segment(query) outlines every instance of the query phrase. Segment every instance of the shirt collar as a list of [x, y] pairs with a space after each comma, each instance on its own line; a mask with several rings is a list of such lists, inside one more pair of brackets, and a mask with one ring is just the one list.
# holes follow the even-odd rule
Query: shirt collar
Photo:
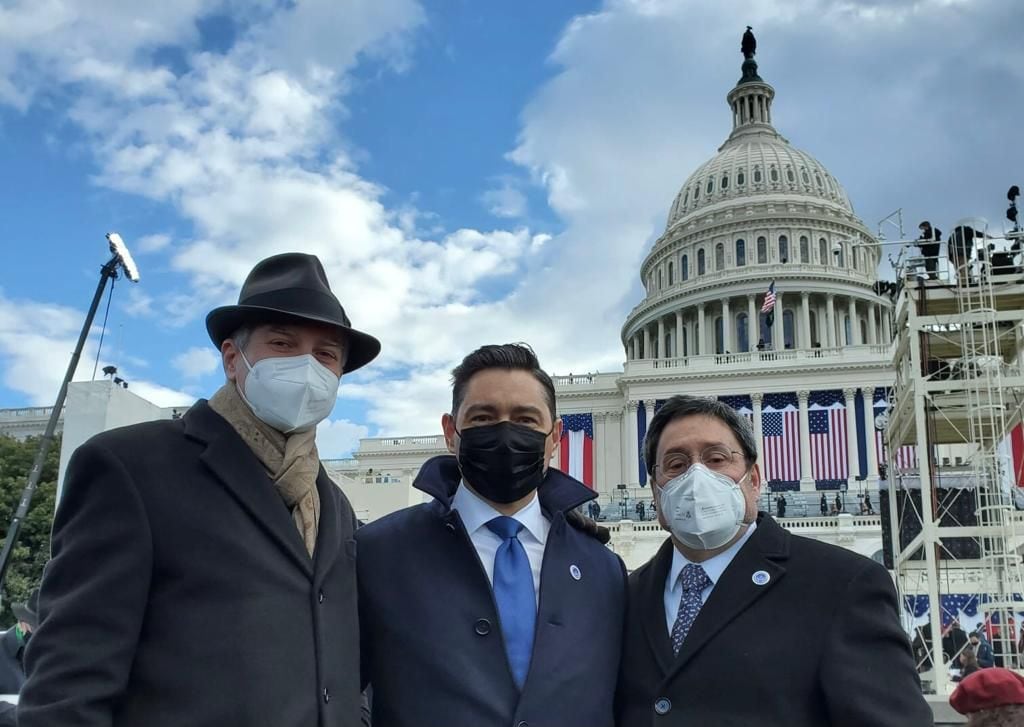
[[[705, 561], [694, 564], [702, 567], [714, 586], [733, 558], [752, 535], [757, 526], [756, 522], [752, 522], [742, 536], [731, 546], [726, 550]], [[669, 575], [669, 582], [672, 588], [676, 587], [681, 573], [685, 565], [692, 563], [677, 548], [673, 548], [673, 557]]]
[[[452, 501], [452, 510], [458, 511], [467, 532], [471, 536], [491, 520], [502, 515], [493, 506], [467, 487], [464, 482], [461, 481]], [[548, 528], [536, 492], [528, 504], [511, 516], [522, 524], [525, 530], [541, 544], [545, 544]]]

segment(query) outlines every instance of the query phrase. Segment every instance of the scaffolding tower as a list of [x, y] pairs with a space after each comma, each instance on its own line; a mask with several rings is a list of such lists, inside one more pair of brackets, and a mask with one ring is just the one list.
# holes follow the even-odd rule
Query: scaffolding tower
[[[950, 687], [950, 667], [957, 667], [964, 644], [943, 636], [943, 603], [963, 603], [977, 596], [977, 622], [981, 622], [1004, 667], [1021, 670], [1024, 664], [1017, 648], [1022, 625], [1014, 613], [1024, 612], [1024, 516], [1022, 495], [1007, 442], [1011, 431], [1021, 420], [1021, 405], [1024, 398], [1024, 279], [1019, 266], [995, 269], [989, 264], [987, 224], [978, 218], [958, 221], [950, 242], [951, 258], [929, 266], [919, 257], [900, 255], [894, 352], [895, 380], [885, 434], [889, 453], [915, 446], [916, 467], [901, 469], [895, 456], [889, 455], [888, 498], [894, 568], [900, 600], [928, 596], [929, 622], [914, 631], [915, 654], [926, 693], [945, 695]], [[954, 475], [940, 465], [939, 449], [962, 451], [967, 469]], [[976, 628], [974, 622], [962, 625], [968, 633]]]

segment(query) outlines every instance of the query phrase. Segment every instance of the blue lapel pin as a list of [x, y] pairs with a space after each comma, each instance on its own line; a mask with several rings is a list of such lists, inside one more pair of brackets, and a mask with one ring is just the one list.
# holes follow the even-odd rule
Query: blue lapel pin
[[764, 586], [770, 581], [770, 577], [769, 573], [763, 570], [758, 570], [752, 574], [751, 580], [755, 585], [760, 586]]
[[573, 579], [577, 581], [581, 579], [582, 574], [580, 568], [575, 564], [571, 564], [569, 570], [570, 574]]

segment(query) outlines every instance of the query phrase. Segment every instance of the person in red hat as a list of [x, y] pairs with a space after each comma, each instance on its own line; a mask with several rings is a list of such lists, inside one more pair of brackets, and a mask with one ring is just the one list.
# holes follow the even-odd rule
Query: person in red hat
[[315, 255], [288, 252], [259, 261], [244, 282], [237, 304], [214, 309], [205, 320], [208, 334], [221, 354], [226, 381], [208, 400], [200, 400], [180, 418], [144, 423], [100, 433], [77, 449], [69, 462], [40, 593], [40, 621], [26, 652], [27, 681], [21, 692], [17, 715], [19, 727], [357, 727], [361, 721], [359, 642], [353, 509], [322, 467], [316, 449], [316, 426], [334, 409], [340, 378], [372, 360], [381, 348], [377, 339], [353, 328]]
[[950, 697], [950, 704], [957, 712], [968, 716], [967, 727], [1019, 727], [1024, 724], [1024, 677], [1008, 669], [996, 667], [980, 670], [964, 678]]

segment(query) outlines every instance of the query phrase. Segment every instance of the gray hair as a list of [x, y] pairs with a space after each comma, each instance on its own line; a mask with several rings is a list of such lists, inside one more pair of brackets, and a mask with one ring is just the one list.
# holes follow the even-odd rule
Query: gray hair
[[663, 431], [670, 422], [685, 417], [695, 415], [711, 416], [720, 420], [732, 430], [741, 447], [748, 469], [756, 462], [757, 456], [756, 440], [750, 423], [732, 407], [716, 399], [681, 395], [676, 395], [665, 401], [655, 414], [646, 433], [643, 448], [646, 469], [649, 476], [653, 477], [657, 448]]

